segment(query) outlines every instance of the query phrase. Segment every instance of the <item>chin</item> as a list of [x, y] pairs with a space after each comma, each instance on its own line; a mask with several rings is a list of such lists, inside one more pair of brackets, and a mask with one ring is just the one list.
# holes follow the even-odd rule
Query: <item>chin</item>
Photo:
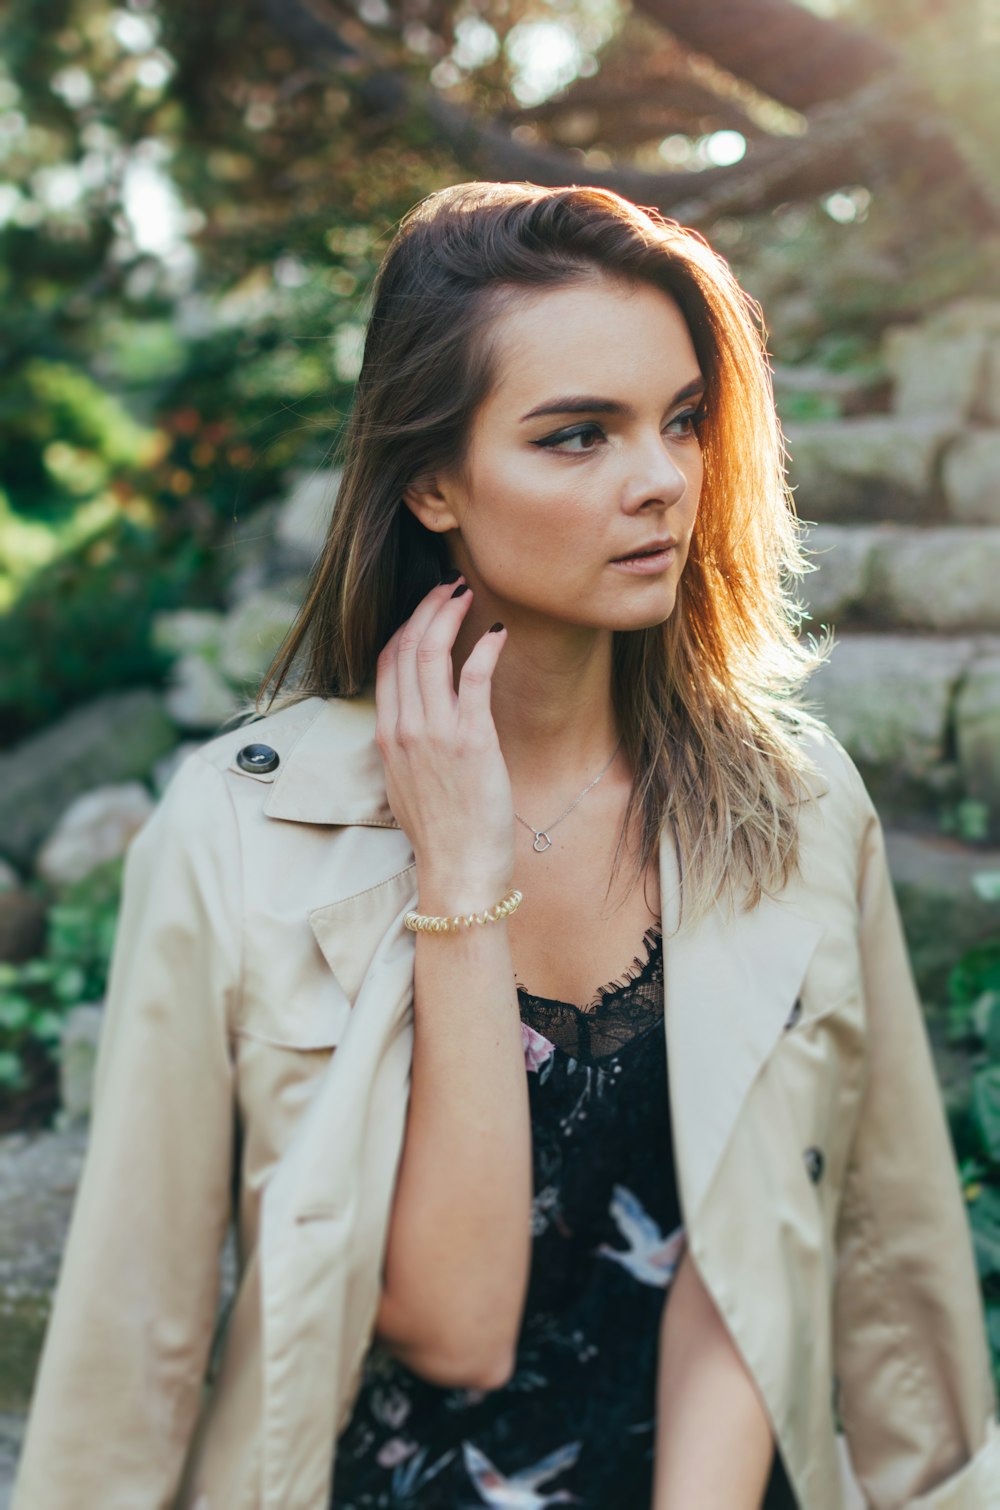
[[648, 590], [629, 605], [618, 604], [614, 613], [608, 616], [612, 621], [609, 626], [619, 630], [630, 630], [646, 628], [665, 622], [673, 614], [677, 601], [677, 592], [674, 583], [662, 584], [660, 591]]

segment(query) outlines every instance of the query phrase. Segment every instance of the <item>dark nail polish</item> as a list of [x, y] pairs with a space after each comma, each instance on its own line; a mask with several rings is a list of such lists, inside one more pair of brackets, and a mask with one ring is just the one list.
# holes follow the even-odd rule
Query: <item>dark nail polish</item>
[[453, 598], [457, 598], [469, 590], [467, 583], [461, 583], [450, 596]]
[[504, 624], [500, 621], [498, 621], [492, 625], [489, 632], [498, 632], [504, 629]]
[[449, 568], [443, 575], [441, 579], [441, 584], [455, 583], [462, 574], [457, 568]]

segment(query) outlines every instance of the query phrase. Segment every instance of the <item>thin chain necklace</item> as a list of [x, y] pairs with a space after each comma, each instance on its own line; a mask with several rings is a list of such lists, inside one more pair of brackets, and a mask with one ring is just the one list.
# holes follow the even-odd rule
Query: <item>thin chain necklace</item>
[[532, 849], [538, 852], [543, 852], [552, 845], [549, 831], [553, 828], [567, 816], [583, 797], [601, 778], [609, 768], [623, 740], [623, 735], [616, 745], [611, 757], [604, 768], [594, 780], [590, 782], [564, 812], [544, 829], [537, 830], [519, 815], [515, 812], [514, 816], [535, 835]]

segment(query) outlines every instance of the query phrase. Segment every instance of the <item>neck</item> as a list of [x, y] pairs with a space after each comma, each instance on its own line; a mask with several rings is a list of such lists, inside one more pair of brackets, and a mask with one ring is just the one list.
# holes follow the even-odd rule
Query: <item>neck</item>
[[[611, 696], [611, 632], [572, 625], [553, 630], [550, 623], [543, 634], [518, 629], [509, 636], [491, 681], [491, 711], [516, 798], [520, 795], [570, 791], [574, 784], [581, 788], [608, 764], [621, 733]], [[464, 642], [461, 633], [452, 653], [457, 687], [460, 668], [479, 636], [475, 629]], [[623, 753], [620, 749], [602, 784], [610, 787]]]

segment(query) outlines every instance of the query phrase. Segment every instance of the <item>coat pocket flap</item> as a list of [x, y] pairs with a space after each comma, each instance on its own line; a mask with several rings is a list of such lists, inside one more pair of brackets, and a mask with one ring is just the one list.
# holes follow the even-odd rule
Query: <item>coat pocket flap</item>
[[416, 861], [378, 883], [309, 912], [309, 922], [324, 957], [350, 1003], [356, 1000], [364, 979], [389, 925], [409, 899], [411, 906], [415, 906], [417, 896]]

